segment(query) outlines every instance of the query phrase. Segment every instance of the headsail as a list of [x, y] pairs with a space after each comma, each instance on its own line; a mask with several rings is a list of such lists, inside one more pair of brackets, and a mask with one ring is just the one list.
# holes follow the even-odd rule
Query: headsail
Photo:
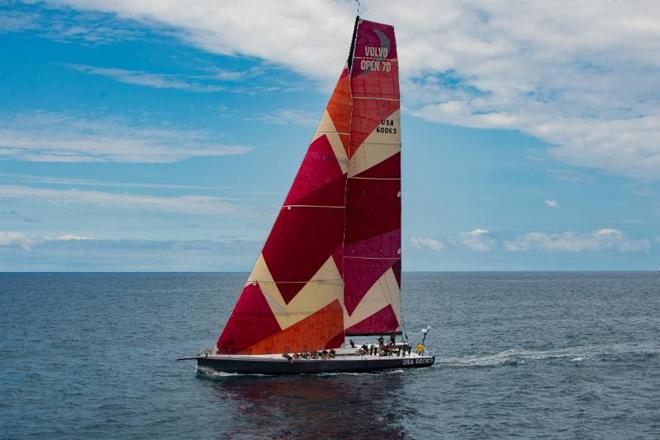
[[341, 75], [300, 168], [261, 253], [227, 323], [216, 344], [219, 353], [259, 354], [307, 351], [341, 346], [345, 334], [392, 333], [400, 330], [400, 141], [398, 68], [393, 27], [358, 19], [356, 23], [348, 64]]
[[294, 352], [339, 347], [344, 339], [343, 311], [342, 307], [343, 281], [342, 273], [346, 175], [348, 167], [349, 130], [351, 111], [350, 83], [348, 69], [344, 68], [300, 168], [267, 240], [232, 313], [216, 345], [218, 352], [252, 354]]
[[344, 295], [346, 334], [376, 334], [400, 332], [401, 231], [400, 104], [397, 52], [393, 26], [360, 20], [357, 25], [351, 72], [351, 90], [353, 101], [350, 136], [349, 167], [347, 186], [344, 274], [345, 288]]

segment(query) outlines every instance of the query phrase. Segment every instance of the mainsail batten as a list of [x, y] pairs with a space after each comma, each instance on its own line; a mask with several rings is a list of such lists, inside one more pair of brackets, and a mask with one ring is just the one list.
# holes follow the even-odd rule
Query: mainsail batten
[[304, 351], [340, 347], [346, 334], [396, 333], [400, 331], [401, 216], [399, 91], [396, 46], [393, 27], [357, 18], [348, 64], [342, 72], [310, 145], [271, 231], [234, 309], [216, 344], [216, 352], [231, 354], [260, 354]]

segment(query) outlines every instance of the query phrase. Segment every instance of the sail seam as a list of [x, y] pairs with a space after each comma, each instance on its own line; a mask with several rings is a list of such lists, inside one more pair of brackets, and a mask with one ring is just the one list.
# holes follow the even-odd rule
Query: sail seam
[[[365, 56], [355, 56], [352, 58], [361, 60], [363, 59], [368, 60], [373, 59], [373, 57]], [[393, 62], [397, 62], [398, 65], [398, 58], [388, 58], [388, 61]]]
[[399, 256], [393, 257], [372, 257], [352, 256], [346, 256], [343, 258], [362, 259], [382, 260], [398, 260], [399, 258]]
[[253, 283], [266, 284], [298, 284], [303, 283], [305, 284], [315, 282], [330, 282], [343, 281], [339, 278], [334, 279], [320, 280], [298, 281], [279, 281], [257, 280], [248, 280], [247, 284]]
[[349, 179], [362, 180], [373, 180], [392, 181], [401, 180], [401, 178], [388, 178], [368, 177], [364, 177], [352, 176], [348, 176]]
[[401, 100], [398, 98], [381, 98], [377, 97], [361, 96], [355, 96], [352, 98], [357, 99], [371, 100], [390, 101], [394, 101], [398, 102]]

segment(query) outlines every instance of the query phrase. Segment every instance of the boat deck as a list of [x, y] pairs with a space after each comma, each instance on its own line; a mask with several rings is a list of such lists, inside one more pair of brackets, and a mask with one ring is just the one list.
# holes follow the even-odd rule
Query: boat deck
[[427, 353], [418, 354], [414, 352], [403, 355], [392, 354], [388, 355], [363, 355], [358, 353], [356, 349], [337, 349], [335, 357], [309, 358], [286, 358], [281, 354], [241, 355], [217, 354], [211, 354], [194, 357], [188, 359], [196, 359], [198, 364], [198, 373], [209, 376], [214, 376], [219, 373], [264, 374], [269, 375], [338, 372], [359, 372], [397, 368], [429, 367], [435, 362], [435, 357]]

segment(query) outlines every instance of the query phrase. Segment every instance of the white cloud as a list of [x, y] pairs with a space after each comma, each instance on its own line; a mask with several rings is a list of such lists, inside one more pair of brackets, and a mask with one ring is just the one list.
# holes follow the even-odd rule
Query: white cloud
[[435, 239], [420, 237], [412, 237], [410, 241], [413, 248], [420, 250], [430, 250], [438, 252], [443, 251], [446, 247], [443, 242]]
[[558, 207], [559, 205], [560, 204], [556, 201], [551, 199], [545, 199], [544, 202], [545, 206], [552, 208]]
[[318, 117], [312, 113], [294, 109], [279, 109], [269, 113], [263, 114], [246, 119], [249, 121], [261, 122], [269, 124], [283, 125], [313, 126], [318, 123], [320, 116]]
[[222, 238], [211, 240], [158, 240], [108, 239], [71, 240], [44, 239], [38, 236], [30, 236], [15, 232], [31, 243], [31, 247], [23, 248], [19, 245], [3, 246], [2, 238], [4, 233], [0, 232], [0, 266], [3, 270], [18, 271], [154, 271], [223, 271], [243, 271], [254, 262], [254, 255], [258, 252], [263, 242], [238, 238]]
[[536, 250], [566, 252], [595, 252], [607, 250], [617, 250], [623, 252], [635, 252], [646, 251], [650, 249], [649, 239], [630, 239], [622, 231], [606, 228], [597, 230], [590, 234], [580, 234], [572, 232], [554, 233], [549, 234], [537, 232], [532, 232], [519, 237], [514, 240], [504, 242], [504, 248], [510, 251], [523, 251]]
[[184, 131], [168, 128], [158, 128], [129, 124], [118, 118], [87, 119], [60, 113], [34, 112], [4, 118], [0, 117], [0, 158], [4, 157], [30, 161], [63, 162], [142, 162], [159, 163], [176, 162], [190, 157], [231, 155], [242, 154], [251, 151], [249, 147], [218, 144], [213, 141], [210, 134], [199, 131]]
[[265, 70], [261, 67], [253, 67], [246, 70], [238, 71], [219, 68], [213, 68], [210, 73], [207, 77], [216, 79], [220, 81], [233, 82], [240, 81], [244, 80], [248, 78], [252, 78], [263, 74]]
[[260, 85], [253, 85], [249, 87], [234, 85], [230, 88], [220, 83], [230, 82], [234, 83], [263, 74], [264, 68], [256, 67], [241, 71], [235, 71], [213, 67], [198, 74], [160, 73], [126, 69], [114, 67], [103, 67], [81, 64], [60, 63], [58, 65], [75, 70], [82, 73], [105, 77], [123, 83], [162, 89], [172, 89], [203, 93], [218, 92], [247, 93], [253, 93], [284, 90], [280, 87]]
[[[660, 3], [640, 0], [635, 2], [528, 2], [522, 8], [518, 3], [489, 1], [465, 2], [459, 0], [403, 2], [394, 2], [384, 7], [374, 0], [363, 2], [364, 17], [396, 24], [405, 104], [416, 115], [427, 120], [475, 127], [514, 128], [536, 136], [555, 146], [551, 154], [570, 164], [596, 168], [638, 179], [660, 180], [660, 59], [656, 54], [660, 41]], [[180, 2], [173, 0], [67, 0], [68, 4], [80, 9], [114, 13], [121, 17], [178, 29], [180, 38], [211, 52], [252, 56], [285, 66], [308, 76], [329, 81], [334, 78], [345, 61], [355, 8], [351, 2], [211, 2], [195, 4], [182, 13]]]
[[558, 169], [554, 168], [547, 170], [550, 175], [559, 181], [575, 183], [589, 182], [589, 181], [593, 180], [593, 177], [580, 172], [575, 169]]
[[11, 182], [54, 185], [73, 186], [87, 186], [104, 187], [127, 188], [164, 189], [183, 189], [206, 190], [216, 190], [220, 187], [197, 185], [175, 184], [151, 183], [118, 182], [84, 179], [67, 178], [11, 173], [0, 173], [0, 176], [7, 182]]
[[19, 11], [10, 11], [4, 10], [0, 15], [0, 33], [4, 33], [19, 32], [34, 29], [37, 27], [38, 15]]
[[239, 209], [222, 198], [213, 196], [191, 195], [162, 197], [150, 195], [130, 194], [90, 191], [85, 191], [74, 189], [61, 190], [6, 185], [0, 187], [0, 199], [41, 200], [45, 203], [54, 204], [71, 204], [94, 205], [100, 207], [118, 209], [142, 209], [166, 212], [174, 212], [190, 214], [215, 214], [238, 213]]
[[494, 247], [495, 243], [494, 239], [489, 236], [489, 231], [485, 229], [475, 229], [471, 231], [465, 232], [460, 234], [460, 239], [463, 244], [469, 248], [481, 252], [488, 252]]
[[[119, 41], [133, 39], [142, 35], [142, 30], [136, 29], [136, 23], [131, 23], [124, 21], [120, 23], [104, 14], [100, 14], [96, 12], [86, 12], [74, 14], [67, 8], [62, 8], [62, 4], [53, 4], [46, 8], [41, 8], [41, 2], [12, 2], [11, 6], [16, 10], [9, 10], [6, 6], [0, 12], [0, 33], [18, 32], [29, 31], [33, 34], [39, 35], [55, 41], [68, 42], [74, 40], [78, 43], [82, 42], [88, 44], [99, 45], [115, 43]], [[0, 2], [0, 6], [4, 6], [8, 1]]]
[[[354, 6], [344, 2], [317, 2], [311, 3], [299, 1], [294, 4], [269, 1], [200, 3], [182, 13], [181, 4], [173, 0], [160, 1], [146, 0], [133, 2], [128, 0], [112, 1], [73, 1], [63, 2], [79, 9], [114, 13], [123, 18], [160, 24], [179, 30], [179, 37], [207, 51], [223, 54], [240, 54], [256, 57], [290, 67], [299, 72], [317, 78], [335, 77], [340, 71], [347, 53], [346, 42], [351, 38]], [[328, 72], [326, 67], [329, 60], [337, 67]], [[341, 60], [338, 64], [334, 60]]]
[[16, 247], [21, 249], [25, 251], [29, 251], [33, 245], [39, 242], [41, 240], [29, 236], [25, 233], [9, 231], [0, 231], [0, 248], [6, 247], [7, 248]]
[[157, 73], [129, 70], [117, 68], [99, 67], [77, 64], [64, 64], [64, 66], [71, 68], [80, 72], [90, 74], [107, 77], [122, 83], [146, 86], [154, 88], [187, 90], [194, 92], [215, 92], [227, 90], [225, 87], [217, 84], [207, 84], [199, 81], [192, 78], [177, 74], [169, 74]]
[[69, 233], [67, 233], [58, 236], [53, 239], [55, 240], [64, 241], [68, 241], [75, 240], [73, 241], [82, 240], [91, 240], [94, 238], [90, 236], [81, 236]]

